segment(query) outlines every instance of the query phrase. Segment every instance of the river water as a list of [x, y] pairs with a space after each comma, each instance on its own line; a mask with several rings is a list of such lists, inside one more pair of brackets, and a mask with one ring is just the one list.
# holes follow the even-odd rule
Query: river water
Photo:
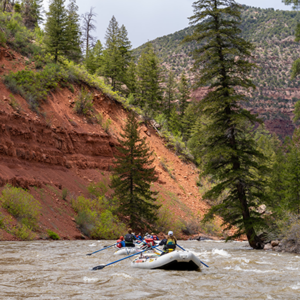
[[35, 241], [33, 242], [0, 242], [0, 299], [187, 299], [300, 299], [300, 255], [251, 250], [246, 242], [232, 242], [228, 243], [212, 241], [180, 241], [180, 245], [196, 253], [202, 261], [209, 265], [209, 268], [204, 267], [199, 271], [186, 272], [182, 271], [147, 270], [134, 269], [130, 267], [131, 258], [97, 271], [91, 271], [92, 267], [114, 261], [122, 257], [113, 255], [115, 250], [111, 248], [90, 256], [86, 255], [114, 242], [107, 241]]

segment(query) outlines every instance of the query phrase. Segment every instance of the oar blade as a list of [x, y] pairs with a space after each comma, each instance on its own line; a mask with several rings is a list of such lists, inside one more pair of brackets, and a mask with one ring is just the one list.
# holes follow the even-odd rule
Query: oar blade
[[91, 256], [93, 254], [91, 253], [87, 254], [85, 255]]
[[99, 270], [103, 269], [106, 265], [98, 265], [100, 266], [93, 267], [92, 270]]

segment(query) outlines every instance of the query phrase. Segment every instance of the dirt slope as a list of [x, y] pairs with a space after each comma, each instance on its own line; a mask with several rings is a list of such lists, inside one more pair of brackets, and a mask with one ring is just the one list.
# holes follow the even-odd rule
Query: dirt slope
[[[28, 189], [42, 204], [39, 235], [43, 238], [47, 229], [54, 230], [64, 238], [69, 239], [82, 238], [81, 234], [77, 228], [74, 219], [75, 215], [70, 203], [71, 196], [86, 194], [86, 186], [91, 182], [97, 182], [103, 178], [109, 176], [109, 167], [111, 166], [118, 135], [121, 131], [121, 127], [125, 124], [127, 113], [120, 104], [100, 93], [94, 93], [94, 107], [97, 112], [101, 112], [105, 119], [110, 118], [112, 122], [109, 133], [105, 132], [99, 124], [88, 124], [86, 119], [75, 114], [73, 107], [79, 89], [77, 86], [74, 95], [68, 89], [61, 89], [49, 96], [47, 102], [42, 105], [43, 116], [39, 116], [29, 110], [26, 101], [19, 95], [14, 96], [23, 109], [18, 113], [9, 105], [11, 93], [0, 79], [0, 190], [7, 183]], [[146, 128], [144, 124], [141, 128], [142, 135], [146, 137], [151, 148], [155, 153], [155, 163], [159, 176], [159, 181], [154, 188], [160, 191], [164, 199], [163, 203], [179, 217], [188, 220], [193, 212], [195, 216], [202, 215], [208, 207], [206, 203], [201, 201], [196, 182], [198, 176], [196, 168], [191, 164], [184, 163], [170, 150], [165, 147], [164, 142], [152, 128]], [[2, 49], [0, 57], [1, 75], [5, 74], [12, 70], [22, 69], [26, 60], [16, 53], [10, 54]], [[61, 191], [64, 187], [70, 191], [66, 201], [62, 200]], [[161, 161], [165, 164], [172, 173], [175, 180], [162, 168]], [[2, 230], [2, 238], [7, 239], [12, 238]]]

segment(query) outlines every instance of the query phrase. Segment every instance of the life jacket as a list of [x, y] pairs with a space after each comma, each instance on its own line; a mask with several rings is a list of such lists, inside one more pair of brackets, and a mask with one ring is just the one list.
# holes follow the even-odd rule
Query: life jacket
[[128, 243], [133, 243], [133, 235], [128, 233], [128, 235], [127, 233], [124, 237], [124, 241]]
[[119, 248], [123, 247], [122, 246], [121, 241], [123, 240], [119, 239], [117, 241], [117, 245], [115, 245]]
[[173, 239], [168, 239], [165, 246], [164, 245], [164, 249], [166, 252], [170, 252], [175, 250], [176, 248], [176, 241], [172, 240]]
[[153, 235], [153, 240], [158, 240], [158, 239], [157, 235]]
[[155, 244], [153, 238], [146, 238], [145, 241], [149, 246], [154, 246]]

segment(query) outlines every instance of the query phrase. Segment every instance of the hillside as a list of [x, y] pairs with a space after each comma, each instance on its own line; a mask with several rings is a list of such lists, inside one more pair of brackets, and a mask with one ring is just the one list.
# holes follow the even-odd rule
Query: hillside
[[[0, 61], [1, 66], [0, 95], [0, 191], [8, 184], [26, 189], [38, 200], [42, 207], [37, 230], [38, 237], [43, 238], [47, 237], [46, 231], [50, 229], [58, 233], [64, 239], [84, 238], [75, 222], [76, 213], [72, 207], [71, 200], [81, 195], [90, 196], [86, 188], [92, 183], [105, 182], [109, 181], [110, 169], [121, 128], [125, 123], [128, 112], [119, 101], [110, 95], [94, 88], [89, 88], [93, 95], [93, 107], [95, 113], [101, 113], [104, 120], [112, 120], [109, 129], [98, 123], [89, 121], [87, 117], [74, 113], [74, 102], [77, 98], [80, 91], [80, 85], [74, 84], [74, 92], [62, 85], [49, 93], [46, 100], [39, 107], [40, 113], [36, 113], [30, 109], [27, 101], [17, 93], [12, 98], [12, 92], [4, 85], [3, 77], [11, 71], [22, 70], [26, 68], [35, 69], [34, 62], [28, 63], [28, 59], [12, 49], [0, 47]], [[146, 137], [150, 147], [155, 153], [155, 165], [160, 180], [153, 188], [160, 192], [160, 199], [168, 219], [173, 224], [179, 221], [187, 225], [191, 222], [200, 218], [208, 207], [206, 203], [201, 201], [201, 196], [197, 186], [198, 172], [193, 164], [181, 161], [176, 154], [165, 146], [165, 142], [151, 127], [147, 128], [145, 124], [141, 123], [141, 135]], [[0, 224], [0, 240], [15, 239], [11, 234], [2, 229]], [[7, 211], [0, 206], [0, 215], [8, 216]], [[64, 189], [68, 189], [68, 194], [65, 200], [61, 197]], [[13, 218], [12, 222], [16, 224], [17, 219]]]
[[[270, 9], [265, 9], [243, 6], [242, 11], [242, 36], [249, 41], [253, 42], [256, 47], [254, 54], [255, 62], [259, 67], [253, 73], [253, 80], [257, 87], [256, 91], [251, 95], [249, 104], [247, 108], [252, 111], [259, 114], [265, 121], [267, 128], [271, 131], [275, 132], [281, 136], [291, 135], [294, 129], [294, 126], [291, 121], [294, 104], [300, 97], [300, 84], [298, 80], [290, 80], [291, 67], [293, 62], [298, 56], [300, 49], [299, 43], [294, 42], [294, 30], [298, 21], [300, 20], [300, 15], [293, 11], [285, 11]], [[186, 35], [190, 35], [193, 31], [193, 27], [189, 27], [169, 35], [158, 38], [152, 41], [157, 54], [160, 58], [164, 68], [173, 70], [178, 75], [185, 71], [188, 75], [192, 83], [194, 74], [190, 70], [193, 64], [193, 61], [190, 53], [195, 47], [195, 43], [184, 44], [180, 44]], [[205, 93], [205, 88], [194, 92], [193, 96], [197, 99], [201, 99]], [[134, 50], [134, 54], [138, 57], [145, 45], [143, 45]]]

